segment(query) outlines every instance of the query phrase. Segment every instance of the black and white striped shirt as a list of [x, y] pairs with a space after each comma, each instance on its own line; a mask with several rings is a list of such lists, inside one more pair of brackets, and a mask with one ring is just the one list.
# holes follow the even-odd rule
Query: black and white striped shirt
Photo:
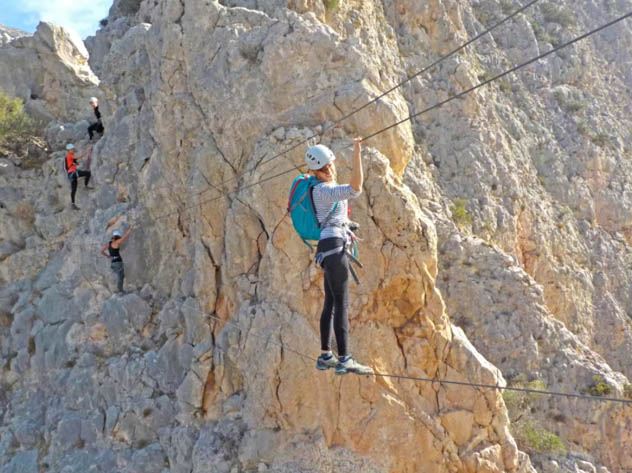
[[354, 198], [360, 195], [361, 191], [354, 190], [349, 184], [340, 185], [333, 183], [324, 183], [316, 185], [313, 190], [313, 199], [316, 210], [316, 215], [320, 224], [323, 221], [338, 201], [338, 205], [328, 221], [326, 226], [321, 232], [320, 239], [336, 237], [346, 239], [346, 231], [338, 225], [340, 225], [349, 221], [348, 216], [348, 204], [347, 199]]

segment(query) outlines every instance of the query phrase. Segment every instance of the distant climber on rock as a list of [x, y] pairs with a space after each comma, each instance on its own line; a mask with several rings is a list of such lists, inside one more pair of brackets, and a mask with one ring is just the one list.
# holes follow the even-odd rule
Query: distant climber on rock
[[98, 103], [98, 99], [95, 97], [90, 97], [89, 102], [94, 111], [95, 116], [97, 120], [96, 122], [91, 124], [88, 128], [89, 137], [91, 141], [92, 140], [95, 132], [100, 133], [98, 134], [103, 134], [104, 130], [104, 127], [102, 123], [101, 114], [99, 110]]
[[78, 178], [85, 177], [85, 186], [88, 190], [93, 188], [88, 185], [92, 174], [89, 170], [79, 170], [77, 167], [76, 161], [86, 156], [91, 151], [90, 147], [87, 151], [80, 155], [75, 155], [75, 146], [71, 144], [66, 145], [67, 153], [64, 162], [64, 168], [67, 173], [67, 176], [70, 182], [71, 188], [71, 207], [75, 210], [79, 209], [75, 203], [75, 198], [78, 182]]
[[[348, 219], [348, 204], [347, 199], [354, 198], [360, 195], [363, 183], [363, 176], [361, 158], [361, 139], [354, 139], [353, 173], [350, 184], [340, 185], [336, 183], [335, 154], [324, 145], [316, 145], [309, 148], [304, 158], [312, 176], [318, 181], [311, 189], [314, 209], [321, 230], [317, 247], [316, 259], [324, 271], [324, 282], [325, 298], [320, 320], [321, 353], [317, 360], [316, 369], [325, 370], [333, 367], [336, 374], [345, 374], [349, 372], [360, 374], [374, 374], [372, 369], [356, 362], [348, 351], [348, 341], [349, 323], [348, 319], [350, 258], [354, 258], [349, 250], [354, 236], [352, 232], [356, 226]], [[336, 338], [338, 356], [334, 355], [331, 350], [332, 328]]]
[[[124, 278], [124, 270], [123, 261], [120, 252], [120, 247], [124, 241], [128, 238], [132, 230], [131, 225], [122, 236], [120, 230], [115, 230], [113, 231], [111, 240], [105, 244], [101, 251], [102, 255], [110, 258], [112, 271], [117, 275], [117, 289], [119, 294], [124, 294], [123, 286]], [[106, 255], [106, 249], [108, 252]]]

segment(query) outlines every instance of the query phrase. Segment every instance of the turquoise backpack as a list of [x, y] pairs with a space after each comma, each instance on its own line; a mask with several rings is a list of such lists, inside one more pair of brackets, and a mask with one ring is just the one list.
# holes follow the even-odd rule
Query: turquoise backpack
[[338, 206], [338, 202], [335, 203], [332, 209], [323, 220], [323, 222], [319, 224], [313, 199], [312, 193], [315, 186], [321, 183], [316, 177], [306, 174], [302, 174], [293, 181], [289, 194], [287, 210], [291, 217], [294, 228], [303, 241], [308, 247], [313, 248], [307, 241], [319, 241], [321, 232]]

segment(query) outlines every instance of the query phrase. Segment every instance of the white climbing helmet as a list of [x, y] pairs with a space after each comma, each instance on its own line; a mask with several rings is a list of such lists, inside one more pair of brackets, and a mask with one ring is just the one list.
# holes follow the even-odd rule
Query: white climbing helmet
[[69, 151], [75, 149], [75, 147], [72, 143], [68, 143], [70, 144], [67, 144], [66, 149]]
[[121, 232], [118, 230], [114, 230], [112, 234], [113, 237], [121, 237]]
[[318, 145], [312, 146], [308, 149], [305, 155], [305, 161], [307, 165], [310, 170], [317, 170], [322, 168], [329, 163], [336, 159], [334, 154], [331, 149], [323, 145], [319, 144]]
[[95, 97], [91, 97], [89, 100], [89, 103], [97, 103], [98, 101], [99, 100]]

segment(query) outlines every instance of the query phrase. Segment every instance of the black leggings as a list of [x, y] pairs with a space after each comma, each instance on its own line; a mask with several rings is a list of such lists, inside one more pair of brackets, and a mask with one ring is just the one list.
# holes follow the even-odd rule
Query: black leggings
[[85, 177], [85, 185], [87, 188], [91, 175], [91, 171], [77, 170], [69, 176], [71, 183], [71, 200], [74, 205], [75, 201], [75, 196], [77, 188], [78, 178], [81, 177]]
[[90, 139], [92, 139], [95, 131], [101, 134], [103, 134], [104, 130], [103, 124], [99, 122], [95, 122], [88, 127], [88, 131]]
[[[348, 293], [349, 279], [349, 265], [348, 258], [343, 251], [326, 257], [322, 263], [324, 271], [324, 281], [325, 299], [320, 321], [321, 347], [323, 351], [331, 351], [332, 325], [335, 334], [339, 357], [346, 356], [348, 352], [348, 333], [349, 329], [348, 312], [349, 297]], [[341, 246], [345, 243], [341, 238], [328, 238], [318, 242], [317, 252], [324, 252]]]

